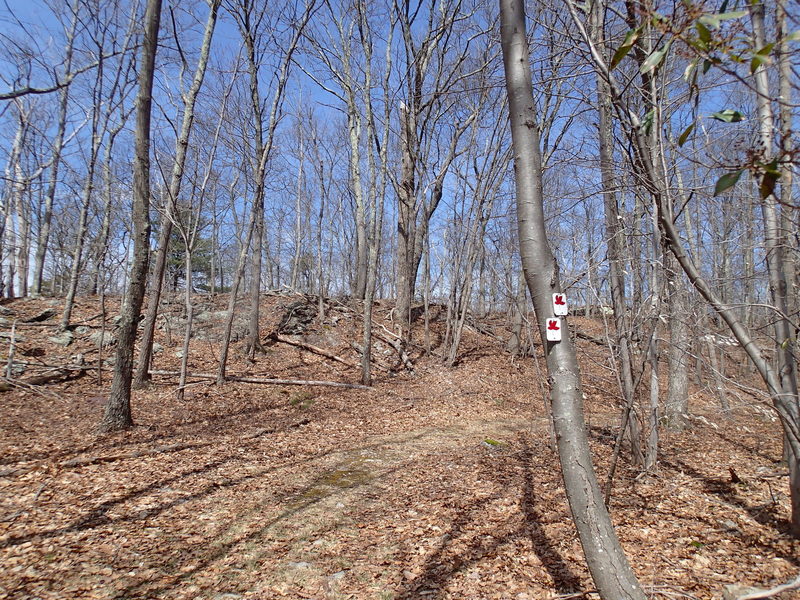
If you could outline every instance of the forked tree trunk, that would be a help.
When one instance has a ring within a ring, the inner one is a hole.
[[[133,207],[132,214],[134,251],[119,330],[111,392],[100,428],[103,432],[127,428],[133,425],[130,405],[133,353],[141,307],[144,295],[148,268],[148,253],[150,232],[149,211],[150,185],[149,178],[150,164],[149,155],[153,76],[161,11],[161,0],[148,0],[145,16],[145,31],[138,82],[139,86],[137,101],[137,123],[135,135],[135,159],[133,167]]]
[[[180,132],[176,141],[176,153],[171,175],[169,190],[161,220],[155,266],[151,277],[150,292],[134,385],[141,388],[149,379],[149,371],[152,358],[152,348],[156,321],[170,238],[172,233],[173,221],[177,216],[177,204],[181,186],[191,132],[193,125],[196,100],[202,86],[210,52],[219,6],[222,0],[213,0],[206,23],[199,59],[188,95],[184,99],[183,117]]]
[[[552,294],[561,292],[557,265],[546,238],[542,193],[541,151],[532,87],[523,6],[523,0],[500,0],[501,38],[511,119],[511,127],[515,158],[517,207],[521,260],[540,326],[548,373],[550,377],[553,420],[567,496],[590,571],[601,597],[607,600],[644,600],[645,596],[622,550],[604,503],[592,464],[584,422],[579,370],[574,346],[568,333],[564,334],[560,343],[545,342],[544,324],[552,312]],[[562,319],[563,330],[567,332],[567,319]]]

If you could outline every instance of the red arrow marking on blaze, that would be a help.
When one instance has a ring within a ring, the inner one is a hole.
[[[556,331],[560,329],[560,328],[555,320],[549,320],[548,323],[548,330],[552,330]]]
[[[563,295],[556,295],[555,300],[555,304],[558,305],[565,305],[566,303]]]

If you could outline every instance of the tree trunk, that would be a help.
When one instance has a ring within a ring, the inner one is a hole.
[[[161,0],[148,0],[145,16],[145,30],[138,81],[139,89],[137,100],[137,122],[135,134],[135,157],[133,177],[133,238],[134,248],[129,280],[120,324],[111,391],[100,428],[103,432],[129,428],[133,423],[130,405],[133,353],[141,307],[144,295],[148,268],[150,227],[149,216],[150,182],[149,177],[150,121],[155,60],[161,12]]]
[[[397,228],[397,252],[396,267],[397,271],[396,312],[400,327],[400,335],[403,341],[411,341],[411,307],[413,300],[412,266],[414,241],[416,236],[415,189],[415,167],[412,150],[415,127],[412,114],[405,105],[400,105],[400,142],[402,159]]]
[[[627,421],[627,433],[630,442],[633,465],[642,465],[645,461],[642,453],[640,425],[634,409],[634,382],[631,349],[631,336],[630,317],[625,296],[624,239],[624,224],[618,204],[613,162],[612,107],[608,83],[598,74],[597,82],[599,158],[604,201],[605,235],[607,248],[608,276],[614,318],[618,371],[623,399],[622,422]],[[593,40],[604,50],[604,27],[601,1],[595,0],[592,7],[591,21]]]
[[[50,173],[50,180],[46,194],[37,240],[36,250],[34,260],[34,273],[31,291],[33,295],[40,295],[41,291],[45,258],[49,240],[51,225],[53,204],[58,183],[58,175],[66,128],[70,86],[68,85],[60,90],[59,114],[56,135],[53,143],[52,162]],[[75,34],[77,27],[79,12],[78,2],[76,0],[72,6],[72,19],[69,31],[65,50],[64,69],[66,74],[71,71]]]
[[[800,538],[800,438],[797,431],[800,426],[800,407],[794,351],[794,332],[788,317],[786,264],[778,210],[778,202],[774,190],[765,187],[766,176],[762,175],[760,185],[762,196],[761,204],[765,228],[765,241],[766,259],[771,299],[777,313],[774,318],[775,349],[781,396],[790,411],[795,431],[786,431],[788,442],[788,457],[792,511],[792,533]],[[773,117],[766,66],[762,64],[755,70],[756,104],[758,110],[760,143],[763,154],[762,159],[766,165],[773,157]],[[759,49],[767,44],[764,29],[764,3],[752,3],[749,7],[753,30],[753,41]],[[783,175],[790,169],[780,168]]]
[[[150,282],[150,292],[134,382],[134,386],[138,388],[144,386],[149,379],[149,370],[152,357],[152,349],[154,333],[165,269],[170,237],[172,232],[173,221],[177,216],[177,204],[183,177],[189,142],[194,120],[194,110],[197,97],[202,86],[209,58],[212,40],[221,0],[213,0],[206,23],[198,62],[190,89],[184,100],[183,116],[180,130],[176,143],[176,152],[168,192],[161,220],[155,264]]]
[[[602,598],[609,600],[633,599],[644,600],[645,596],[623,552],[604,504],[591,460],[583,415],[579,370],[572,340],[567,332],[567,318],[562,319],[563,337],[560,343],[545,342],[545,324],[552,313],[552,294],[561,292],[557,265],[546,238],[542,191],[541,152],[532,88],[522,0],[501,0],[501,38],[511,118],[511,127],[515,158],[517,206],[521,260],[538,319],[550,378],[553,419],[566,491],[573,517],[584,551],[589,569]]]
[[[675,270],[676,265],[674,259],[669,255],[665,256],[667,280],[667,299],[669,315],[669,329],[670,333],[668,386],[664,412],[666,424],[672,430],[682,430],[686,427],[688,420],[689,359],[691,349],[691,342],[688,322],[689,304],[688,294],[682,280],[682,273]]]
[[[787,16],[786,0],[776,0],[776,20],[779,32],[779,53],[778,68],[781,143],[780,147],[783,158],[794,157],[792,92],[793,83],[791,62],[792,50],[789,45],[788,37],[791,33],[790,26]],[[784,248],[784,257],[786,281],[786,302],[789,314],[796,315],[798,310],[797,269],[797,260],[795,255],[798,245],[798,226],[796,205],[792,199],[793,167],[782,169],[780,184],[781,188],[781,243]],[[793,345],[797,343],[796,332],[794,332]]]

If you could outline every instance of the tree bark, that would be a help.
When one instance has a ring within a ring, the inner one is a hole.
[[[762,194],[761,204],[765,228],[765,246],[770,295],[777,314],[774,320],[775,349],[781,396],[790,410],[795,428],[800,428],[800,402],[798,398],[798,390],[793,328],[788,318],[786,263],[778,209],[778,200],[774,191],[765,187],[766,175],[762,175],[760,186]],[[769,163],[773,155],[773,131],[774,121],[766,67],[762,63],[755,71],[756,103],[759,120],[759,134],[763,163]],[[800,438],[795,431],[795,439],[791,440],[791,432],[787,431],[788,450],[787,455],[789,469],[792,510],[792,533],[800,538]],[[753,42],[757,48],[763,48],[767,42],[764,27],[764,4],[760,2],[749,4],[753,33]],[[780,169],[783,175],[790,170],[784,167]]]
[[[633,599],[644,600],[645,596],[623,552],[604,504],[591,459],[583,414],[580,378],[575,349],[567,329],[567,318],[561,320],[565,332],[560,343],[547,343],[544,328],[548,316],[552,315],[552,294],[561,292],[557,265],[546,238],[542,191],[541,151],[532,87],[522,0],[501,0],[501,38],[511,119],[511,127],[515,158],[516,187],[520,253],[526,278],[538,319],[550,379],[553,420],[567,496],[589,569],[602,598],[609,600]]]
[[[110,395],[100,427],[101,431],[112,431],[127,428],[133,425],[130,403],[133,353],[141,307],[144,295],[148,268],[150,227],[149,216],[150,185],[149,178],[150,123],[155,60],[161,12],[161,0],[148,0],[145,16],[145,32],[141,55],[141,61],[138,81],[139,89],[137,100],[137,122],[135,136],[135,159],[133,173],[133,258],[119,330],[115,364]]]
[[[632,464],[641,465],[645,462],[641,447],[641,435],[639,422],[634,409],[634,387],[630,317],[625,297],[624,254],[624,227],[618,204],[613,158],[612,104],[607,82],[598,75],[597,80],[599,158],[604,201],[605,234],[607,251],[608,275],[614,318],[618,371],[623,400],[622,416],[621,421],[627,422],[627,433],[631,447]],[[591,19],[592,35],[597,45],[605,51],[604,33],[603,2],[595,0],[592,6]]]
[[[192,84],[184,102],[183,116],[180,130],[176,143],[176,152],[168,192],[161,221],[155,264],[150,282],[150,292],[134,382],[136,388],[144,386],[149,379],[149,370],[152,359],[152,349],[156,317],[157,317],[170,237],[172,232],[173,222],[177,215],[176,209],[183,177],[190,136],[194,120],[194,109],[204,78],[208,62],[214,30],[216,25],[218,11],[221,0],[213,0],[206,23],[199,57]]]

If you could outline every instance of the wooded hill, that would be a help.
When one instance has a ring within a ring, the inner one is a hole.
[[[71,337],[58,334],[57,317],[33,320],[62,307],[62,300],[16,300],[3,303],[2,337],[9,342],[13,322],[16,343],[11,390],[2,393],[0,416],[0,598],[289,598],[469,598],[526,599],[595,597],[567,507],[551,438],[540,345],[530,357],[512,355],[507,348],[513,325],[502,313],[474,319],[465,329],[462,352],[454,368],[442,365],[446,310],[432,306],[429,321],[431,353],[421,343],[408,349],[413,375],[390,344],[376,341],[376,381],[371,390],[234,382],[217,387],[213,381],[189,377],[182,401],[175,399],[177,377],[155,374],[151,387],[133,392],[134,429],[119,434],[97,434],[109,387],[118,300],[106,299],[105,319],[98,299],[80,298]],[[739,348],[718,344],[716,364],[724,370],[715,377],[707,353],[691,366],[689,430],[661,432],[658,468],[644,473],[624,457],[616,472],[609,506],[622,543],[645,589],[654,598],[717,598],[732,583],[771,587],[796,576],[800,545],[789,536],[786,472],[773,413],[746,384],[751,378]],[[247,361],[243,322],[236,325],[229,374],[256,380],[269,378],[358,383],[361,310],[357,302],[325,300],[325,317],[318,319],[316,298],[290,294],[262,296],[262,327],[290,343],[264,338],[266,352],[254,363]],[[607,352],[613,336],[602,318],[574,318],[592,451],[601,481],[607,477],[619,428],[620,398]],[[191,372],[214,372],[224,325],[225,298],[194,297],[198,312],[188,360]],[[155,370],[173,372],[180,366],[182,301],[164,303],[156,332]],[[376,329],[391,328],[392,303],[376,304]],[[419,314],[413,335],[424,341],[424,315]],[[45,383],[29,383],[45,373],[56,377]],[[726,392],[729,411],[720,405],[720,391]]]

